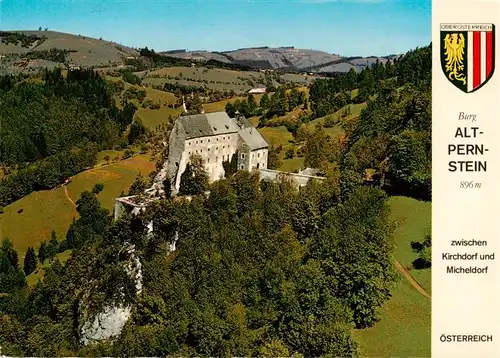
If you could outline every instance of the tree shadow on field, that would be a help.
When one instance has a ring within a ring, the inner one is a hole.
[[[421,258],[416,258],[412,263],[413,268],[417,270],[427,269],[431,267],[431,262],[429,262]]]
[[[413,251],[417,253],[419,253],[424,247],[425,246],[421,243],[416,241],[411,241],[410,245],[411,245]]]
[[[417,270],[427,269],[431,267],[431,260],[432,256],[431,249],[431,237],[429,233],[427,233],[423,242],[411,241],[410,245],[412,249],[418,256],[412,263],[413,268]]]

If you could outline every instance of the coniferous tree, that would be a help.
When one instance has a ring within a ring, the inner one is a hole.
[[[142,121],[138,116],[133,122],[131,126],[130,127],[130,131],[128,137],[128,144],[132,144],[140,140],[145,136],[147,131],[145,126],[143,125]]]
[[[277,169],[281,167],[282,163],[281,159],[278,152],[277,148],[272,145],[268,147],[268,163],[267,165],[269,169]]]
[[[198,195],[203,193],[207,190],[208,186],[208,175],[204,168],[202,158],[193,154],[190,161],[187,165],[185,170],[181,176],[181,181],[179,190],[179,194],[184,195]]]
[[[24,272],[26,276],[31,274],[31,273],[35,271],[37,263],[35,252],[33,248],[34,247],[29,247],[25,255],[24,262]]]
[[[49,252],[48,245],[46,241],[42,241],[42,242],[40,245],[38,252],[38,258],[39,262],[43,265],[44,261],[49,257]]]
[[[236,110],[231,102],[228,102],[225,106],[225,111],[228,115],[229,117],[233,118],[235,114]]]
[[[53,229],[51,233],[51,238],[47,245],[47,258],[51,259],[58,253],[59,245],[57,238],[56,232]]]
[[[264,93],[264,94],[260,100],[259,105],[265,112],[269,107],[270,101],[269,97],[267,93]]]
[[[148,190],[149,184],[146,178],[139,172],[136,177],[134,181],[131,185],[128,195],[138,195],[144,193],[144,192],[147,188]]]
[[[92,190],[93,193],[96,194],[100,193],[104,188],[104,184],[100,183],[96,183],[98,184],[95,184]]]
[[[289,110],[293,110],[295,108],[299,105],[299,92],[295,86],[290,92],[289,97],[288,95]]]
[[[233,175],[237,171],[238,151],[237,151],[231,156],[230,160],[223,161],[222,165],[223,165],[226,179],[227,178]]]
[[[248,96],[247,101],[247,109],[248,113],[247,114],[248,116],[252,116],[255,115],[257,107],[257,105],[254,97],[253,94],[250,93]]]

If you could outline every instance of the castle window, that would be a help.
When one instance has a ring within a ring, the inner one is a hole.
[[[243,170],[244,169],[244,165],[241,165],[241,169]]]
[[[210,139],[208,139],[208,142],[210,142]]]
[[[220,148],[216,147],[216,151],[217,150]]]
[[[243,152],[241,155],[242,160],[243,159],[245,158],[245,154]]]
[[[218,161],[218,156],[216,156],[216,161]]]
[[[260,158],[260,153],[258,153],[258,158]]]
[[[210,151],[210,148],[208,148],[208,151]]]
[[[196,144],[198,144],[198,141],[196,141]]]
[[[223,146],[223,150],[225,147],[226,146]]]
[[[191,155],[191,151],[189,151],[188,154]]]
[[[207,163],[211,162],[210,161],[210,158],[207,158]]]
[[[203,143],[203,140],[200,140],[200,143]]]

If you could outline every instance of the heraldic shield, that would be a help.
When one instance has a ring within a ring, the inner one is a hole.
[[[441,67],[447,79],[454,85],[465,93],[471,93],[479,89],[486,84],[493,75],[495,64],[495,28],[494,24],[477,24],[449,23],[440,25],[440,47]]]

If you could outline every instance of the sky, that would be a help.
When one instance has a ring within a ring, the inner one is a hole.
[[[138,48],[147,46],[158,52],[175,49],[223,51],[247,47],[267,46],[271,47],[292,46],[296,48],[320,50],[345,56],[379,56],[403,53],[411,49],[428,45],[431,40],[431,0],[183,0],[0,0],[0,30],[34,30],[41,26],[50,30],[72,33],[118,42],[124,45]]]

